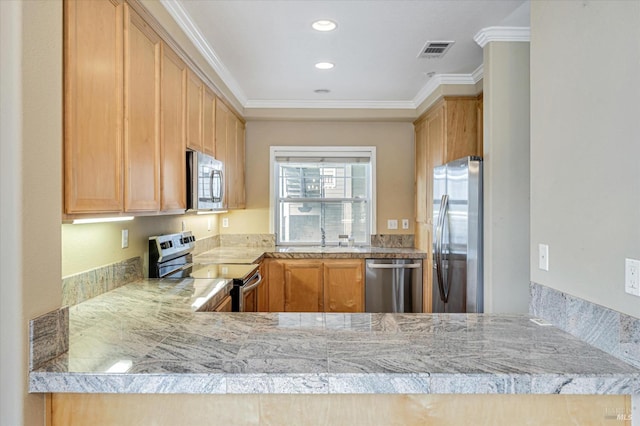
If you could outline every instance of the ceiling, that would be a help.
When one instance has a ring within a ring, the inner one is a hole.
[[[482,77],[482,49],[473,39],[480,30],[495,26],[529,27],[529,5],[527,0],[194,0],[161,0],[165,7],[187,34],[244,108],[416,108],[428,95],[435,81],[443,81],[443,77],[458,77],[457,81],[473,84]],[[417,57],[428,41],[455,41],[443,58],[431,59]],[[337,23],[337,29],[331,32],[317,32],[310,25],[317,19],[330,19]],[[330,70],[318,70],[313,65],[321,61],[333,62],[336,66]],[[315,93],[316,89],[328,89],[330,93]]]

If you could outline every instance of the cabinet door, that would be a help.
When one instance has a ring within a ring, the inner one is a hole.
[[[198,76],[189,68],[187,71],[187,87],[186,91],[187,95],[187,108],[186,112],[187,118],[187,128],[186,143],[188,148],[198,151],[203,152],[202,122],[203,116],[202,110],[203,106],[204,85]]]
[[[324,307],[325,312],[364,312],[364,284],[363,271],[364,269],[363,260],[355,259],[351,260],[325,260],[323,265]]]
[[[86,213],[119,212],[123,210],[123,154],[123,4],[119,1],[64,1],[65,15],[64,37],[65,111],[64,170],[64,196],[66,213]]]
[[[184,210],[186,206],[186,159],[185,136],[185,112],[186,64],[163,42],[162,47],[161,76],[161,206],[162,211]]]
[[[233,190],[235,202],[235,208],[242,209],[246,207],[245,194],[245,124],[237,118],[236,123],[236,139],[235,184]]]
[[[232,300],[231,296],[227,296],[214,310],[216,312],[232,312]]]
[[[269,282],[267,262],[262,261],[259,268],[263,283],[257,288],[257,312],[269,312]]]
[[[432,226],[425,223],[416,223],[415,243],[415,247],[428,253],[423,262],[423,312],[432,312],[432,283],[432,266],[433,268],[431,252],[432,254]]]
[[[230,112],[224,103],[218,99],[216,99],[215,114],[215,142],[216,158],[223,162],[224,170],[224,179],[225,185],[223,199],[223,207],[227,208],[229,200],[228,196],[229,176],[229,170],[234,168],[229,166],[228,160],[227,143],[227,122]]]
[[[284,269],[285,261],[274,259],[266,259],[265,261],[267,278],[269,286],[268,287],[268,300],[269,312],[284,312]]]
[[[443,162],[446,163],[466,156],[475,155],[482,155],[478,150],[478,132],[477,123],[478,115],[476,98],[462,98],[460,99],[446,99],[445,104],[446,116],[445,120],[446,126],[445,147]]]
[[[125,68],[124,83],[125,116],[124,139],[124,211],[156,211],[160,209],[160,66],[161,43],[159,36],[126,4],[125,9],[124,64]]]
[[[426,120],[420,122],[415,124],[415,204],[415,214],[417,222],[426,222],[428,217],[427,206],[427,198],[431,196],[427,191],[427,184],[428,180],[427,171],[427,149]]]
[[[323,276],[322,261],[314,260],[297,260],[295,261],[286,261],[284,268],[284,312],[323,312]]]
[[[203,129],[202,133],[203,139],[203,149],[206,154],[216,157],[215,156],[215,94],[205,85],[203,100]]]
[[[244,312],[257,312],[258,304],[258,292],[257,288],[243,294],[243,306]]]
[[[227,175],[227,203],[229,209],[234,209],[238,208],[237,189],[238,180],[237,157],[237,129],[239,120],[237,118],[230,110],[227,116],[226,149],[226,162],[225,160]]]
[[[426,212],[427,214],[426,223],[432,225],[433,209],[433,173],[434,167],[444,164],[444,127],[445,123],[444,104],[434,110],[427,118],[426,124],[427,140],[427,166],[426,175],[427,179],[426,188],[427,193],[426,204]]]
[[[267,265],[268,280],[269,312],[323,312],[323,279],[322,260],[291,260],[269,259]]]

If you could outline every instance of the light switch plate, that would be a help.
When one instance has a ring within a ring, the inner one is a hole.
[[[402,229],[409,229],[409,220],[407,219],[402,219]]]
[[[395,219],[390,219],[389,221],[388,219],[387,229],[391,230],[392,229],[398,229],[398,221]]]
[[[549,246],[546,244],[539,244],[539,269],[547,271],[549,270]]]
[[[640,296],[640,260],[625,258],[625,291],[630,294],[637,296]]]

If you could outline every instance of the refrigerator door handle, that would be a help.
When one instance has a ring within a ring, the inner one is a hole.
[[[444,194],[442,197],[439,211],[438,222],[436,228],[435,260],[436,265],[436,273],[439,291],[441,300],[446,304],[448,301],[448,292],[444,286],[442,259],[442,249],[444,233],[445,220],[448,208],[448,195]]]

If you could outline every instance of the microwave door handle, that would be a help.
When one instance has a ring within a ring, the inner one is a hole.
[[[219,194],[219,201],[222,203],[224,201],[225,191],[224,178],[224,174],[223,170],[219,170],[219,177],[220,175],[219,184],[220,189]],[[222,207],[225,208],[224,204]]]
[[[223,183],[222,176],[222,170],[212,170],[210,176],[210,188],[211,200],[214,202],[222,202],[222,194],[223,188],[222,181]],[[217,186],[219,190],[216,190],[216,186]]]
[[[435,261],[436,265],[436,274],[440,296],[441,300],[446,304],[448,300],[448,293],[444,287],[442,259],[442,249],[445,218],[448,205],[448,195],[446,194],[442,196],[437,225],[436,228]]]

